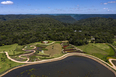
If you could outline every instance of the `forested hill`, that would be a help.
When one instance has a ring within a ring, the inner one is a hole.
[[[5,21],[9,20],[22,19],[30,18],[41,17],[47,17],[52,18],[65,23],[73,23],[77,21],[72,17],[70,16],[56,16],[45,14],[46,15],[43,14],[41,15],[0,15],[0,20]]]
[[[70,16],[77,20],[85,19],[89,18],[98,17],[107,18],[111,18],[116,19],[116,14],[57,14],[54,16],[62,16],[63,15]],[[54,14],[53,13],[53,15],[54,15]]]
[[[89,28],[92,28],[92,30],[96,30],[96,29],[100,31],[102,31],[106,32],[104,31],[109,32],[109,31],[114,34],[116,35],[116,19],[108,18],[94,17],[96,18],[93,18],[83,19],[76,22],[75,25],[76,25],[84,26],[89,27],[85,30],[89,30]],[[112,30],[111,32],[110,30],[111,30]]]
[[[56,20],[51,18],[43,17],[35,17],[35,18],[21,19],[12,20],[6,21],[1,21],[0,24],[0,28],[1,26],[0,31],[1,33],[8,32],[19,32],[17,33],[22,32],[27,31],[25,32],[30,31],[31,33],[31,29],[33,31],[36,31],[38,28],[40,32],[42,28],[43,29],[44,27],[44,30],[48,29],[49,30],[54,27],[63,27],[64,25],[63,26],[62,22]]]
[[[34,18],[22,19],[12,20],[4,21],[0,21],[0,45],[7,45],[17,43],[21,45],[22,45],[39,41],[48,40],[60,41],[65,40],[69,40],[70,43],[76,45],[80,45],[87,44],[89,39],[90,41],[92,35],[95,39],[95,42],[102,43],[107,43],[105,42],[112,43],[113,41],[114,35],[116,35],[116,19],[104,18],[92,18],[81,20],[77,22],[74,24],[64,23],[59,21],[52,18],[44,17],[36,17]],[[80,31],[81,29],[81,33]]]

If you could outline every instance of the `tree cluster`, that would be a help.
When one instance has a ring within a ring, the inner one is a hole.
[[[75,23],[72,24],[68,23],[64,23],[59,21],[52,18],[46,17],[36,17],[34,18],[20,19],[4,21],[0,21],[0,46],[5,45],[7,45],[17,43],[20,45],[28,44],[31,43],[39,41],[49,40],[60,41],[65,40],[69,40],[70,43],[76,45],[81,45],[88,44],[88,42],[91,38],[92,35],[95,39],[95,42],[98,43],[107,43],[105,42],[112,43],[113,41],[114,35],[116,35],[116,19],[106,18],[92,18],[80,20]]]

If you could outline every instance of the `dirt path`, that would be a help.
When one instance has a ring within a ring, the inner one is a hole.
[[[18,61],[14,59],[13,59],[9,56],[8,52],[5,52],[8,59],[10,59],[12,61],[19,63],[28,63],[29,59],[28,57],[27,60],[28,61]],[[36,52],[35,50],[27,50],[30,51],[34,51],[32,53],[19,55],[20,58],[27,59],[20,56],[25,56],[30,55]],[[30,46],[35,48],[33,48],[33,49],[37,48],[34,46]],[[24,50],[23,48],[22,50]]]
[[[31,65],[35,64],[39,64],[44,63],[56,61],[64,59],[70,56],[77,56],[75,55],[80,56],[81,56],[89,58],[96,61],[104,66],[114,73],[116,77],[116,72],[110,68],[116,69],[114,68],[110,65],[104,61],[94,56],[82,53],[68,53],[60,57],[51,59],[38,61],[34,62],[23,62],[26,63],[30,63],[22,66],[19,66],[9,70],[0,76],[3,76],[11,71],[12,71],[19,68]],[[106,66],[106,64],[107,64],[107,65]]]
[[[26,66],[34,64],[38,64],[50,62],[55,61],[61,60],[66,58],[67,57],[77,55],[77,56],[81,56],[89,58],[98,62],[106,67],[110,70],[114,72],[115,76],[116,74],[116,72],[115,71],[110,68],[112,68],[116,70],[116,66],[112,63],[112,60],[115,60],[116,62],[116,59],[109,59],[109,62],[114,66],[112,66],[108,63],[94,56],[82,53],[68,53],[60,57],[51,59],[44,60],[32,62],[27,62],[30,60],[27,58],[29,60],[25,61],[18,61],[11,58],[10,57],[8,54],[8,52],[5,52],[8,58],[9,59],[15,62],[20,63],[29,63],[23,66],[20,66],[12,69],[6,72],[2,75],[0,76],[2,76],[15,69]],[[34,52],[28,54],[24,54],[20,55],[20,57],[23,56],[30,55],[36,52],[35,50],[30,50]],[[30,46],[33,47],[35,48],[33,49],[37,48],[34,46]],[[56,42],[52,42],[51,44],[55,43]],[[22,50],[24,50],[23,48]]]
[[[20,56],[25,56],[33,54],[37,51],[33,50],[27,50],[30,51],[34,51],[32,53],[19,55],[20,58],[27,59],[26,61],[18,61],[14,59],[13,59],[9,56],[8,52],[5,52],[8,59],[10,59],[12,61],[19,63],[34,63],[32,62],[28,62],[29,60],[29,58],[25,58]],[[47,44],[44,45],[49,45],[55,43],[55,40],[54,42]],[[32,46],[34,45],[30,46],[31,47],[35,47],[32,49],[36,49],[36,46]],[[26,50],[24,48],[21,50]],[[1,53],[3,53],[2,51]]]
[[[34,51],[32,53],[19,55],[20,58],[27,59],[26,63],[27,62],[29,61],[29,58],[25,58],[21,56],[27,56],[35,53],[37,51],[33,50],[26,50],[28,51]],[[32,49],[36,49],[36,46],[29,46],[31,47],[35,47]],[[25,50],[24,48],[21,50]]]
[[[113,68],[115,68],[116,71],[116,67],[112,61],[112,60],[116,61],[116,59],[114,59],[110,58],[109,61],[111,64]]]

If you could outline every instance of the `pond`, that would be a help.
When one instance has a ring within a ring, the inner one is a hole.
[[[46,63],[41,64],[37,64],[31,65],[16,69],[3,76],[4,77],[115,77],[114,73],[102,65],[95,61],[91,59],[83,57],[75,56],[71,56],[69,57],[68,57],[62,60]]]

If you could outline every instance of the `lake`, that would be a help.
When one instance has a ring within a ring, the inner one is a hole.
[[[37,64],[31,65],[16,69],[3,76],[4,77],[38,77],[36,76],[41,77],[115,77],[114,73],[102,65],[95,61],[91,59],[83,57],[75,56],[71,56],[69,57],[68,57],[64,59],[59,61],[49,62],[50,63]]]

